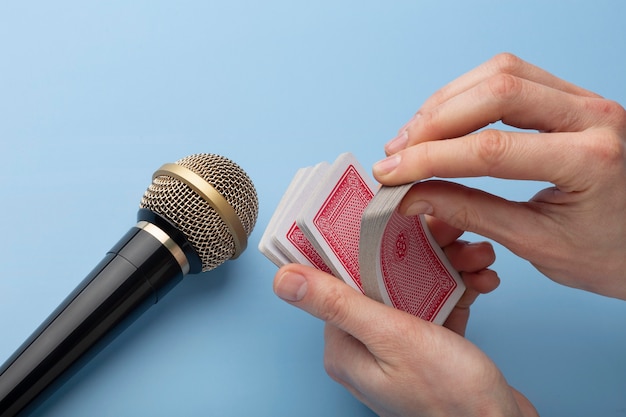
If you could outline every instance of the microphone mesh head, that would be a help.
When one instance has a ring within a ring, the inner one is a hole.
[[[201,259],[203,271],[208,271],[220,265],[235,254],[235,240],[224,220],[209,203],[187,185],[178,179],[165,175],[158,175],[147,189],[140,203],[140,207],[148,209],[161,215],[171,221],[186,237]],[[258,200],[255,188],[249,177],[238,165],[226,158],[215,154],[196,154],[180,159],[176,163],[194,172],[212,186],[229,204],[234,210],[247,236],[252,232],[258,216]]]

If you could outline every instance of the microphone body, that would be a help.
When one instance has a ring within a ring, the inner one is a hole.
[[[154,173],[152,182],[141,200],[137,225],[130,229],[91,272],[0,368],[0,417],[12,417],[24,410],[42,394],[48,393],[69,374],[91,357],[88,353],[95,353],[150,306],[154,304],[187,275],[211,270],[229,259],[236,259],[245,248],[258,214],[258,200],[254,186],[245,172],[230,160],[215,154],[196,154],[181,159],[174,164],[166,164]]]
[[[12,416],[17,414],[83,356],[102,340],[110,341],[121,330],[161,298],[183,278],[184,274],[193,268],[198,273],[200,260],[189,246],[184,254],[185,242],[181,246],[175,241],[183,238],[166,220],[146,209],[140,209],[138,225],[130,229],[91,272],[5,363],[0,370],[0,417]]]

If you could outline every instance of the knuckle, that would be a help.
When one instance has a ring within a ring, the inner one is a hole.
[[[606,132],[604,129],[602,134],[597,135],[588,145],[588,152],[594,155],[599,165],[605,168],[613,166],[623,167],[626,162],[626,153],[624,139],[613,132]]]
[[[626,111],[619,103],[609,100],[602,99],[598,100],[591,100],[588,104],[588,111],[592,114],[600,115],[603,120],[602,126],[595,130],[595,134],[591,135],[591,140],[585,142],[586,148],[586,152],[594,157],[602,167],[607,167],[614,166],[623,167],[626,160]]]
[[[439,113],[439,109],[435,108],[428,111],[420,113],[420,117],[419,122],[420,130],[426,132],[430,132],[437,128],[437,120]],[[436,93],[437,94],[440,92]]]
[[[319,313],[318,317],[325,322],[340,326],[346,320],[349,315],[349,304],[344,293],[335,286],[333,286],[325,295],[321,301],[319,307]]]
[[[618,102],[610,100],[604,100],[602,111],[606,116],[610,124],[616,126],[619,132],[623,134],[626,133],[626,110]]]
[[[617,128],[619,132],[624,133],[626,130],[626,111],[622,105],[615,101],[599,98],[594,99],[589,99],[585,101],[584,109],[586,113],[594,116],[598,120],[609,126]]]
[[[450,214],[450,224],[457,228],[461,230],[466,231],[472,232],[481,228],[480,222],[481,218],[475,211],[471,208],[472,206],[468,204],[459,207]]]
[[[525,62],[514,54],[505,52],[496,55],[491,59],[491,63],[496,69],[497,73],[508,74],[514,74],[518,72],[525,64]]]
[[[481,161],[483,166],[486,166],[488,175],[489,175],[491,171],[499,165],[509,151],[510,143],[509,137],[507,133],[503,131],[492,129],[488,129],[477,133],[475,138],[471,142],[474,148],[473,150],[476,155]]]
[[[487,80],[487,86],[490,92],[495,98],[496,100],[503,101],[508,101],[519,97],[523,90],[523,83],[521,79],[513,75],[506,73],[500,73],[495,75]]]

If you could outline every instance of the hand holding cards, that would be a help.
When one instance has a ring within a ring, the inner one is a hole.
[[[321,163],[313,167],[302,168],[296,174],[280,202],[261,239],[259,248],[264,255],[278,266],[293,262],[312,266],[341,278],[350,286],[377,300],[438,324],[443,323],[465,289],[459,274],[452,267],[430,233],[422,216],[404,217],[395,210],[410,185],[379,188],[350,153],[346,153],[339,156],[333,164]]]

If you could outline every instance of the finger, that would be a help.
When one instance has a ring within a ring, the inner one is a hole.
[[[394,334],[396,322],[406,321],[406,316],[413,317],[408,314],[373,300],[356,291],[340,280],[328,274],[313,268],[297,264],[290,264],[280,268],[274,281],[274,290],[277,295],[287,302],[336,327],[350,334],[369,347],[371,352],[376,355],[376,350],[386,338]],[[415,326],[428,326],[433,324],[420,320],[415,320]],[[371,329],[378,329],[374,333]]]
[[[426,215],[426,223],[436,242],[442,249],[451,263],[452,267],[458,271],[473,272],[479,271],[484,269],[491,265],[495,260],[495,253],[492,245],[488,242],[468,242],[457,239],[463,234],[463,230],[454,227],[432,216]]]
[[[465,334],[470,315],[470,308],[465,306],[461,306],[457,304],[452,310],[443,324],[443,326],[463,337],[465,336]],[[479,295],[477,291],[467,288],[462,298],[469,300],[472,300],[468,303],[471,305]]]
[[[421,110],[425,111],[437,107],[442,103],[468,90],[487,79],[493,76],[501,74],[508,74],[540,84],[568,93],[586,97],[600,97],[599,95],[561,79],[548,72],[513,55],[508,53],[502,53],[495,56],[491,59],[459,77],[442,88],[434,94],[422,105]]]
[[[523,129],[531,129],[549,132],[573,132],[583,130],[595,125],[603,116],[601,107],[589,105],[590,100],[601,101],[568,93],[507,74],[494,76],[455,96],[428,111],[420,110],[421,117],[415,119],[408,127],[406,146],[430,140],[453,138],[468,134],[500,120],[507,125]]]
[[[585,180],[579,174],[584,168],[588,168],[590,156],[587,151],[591,144],[578,134],[566,133],[530,133],[493,130],[485,130],[478,133],[454,139],[421,143],[407,148],[376,163],[373,168],[374,177],[384,185],[398,185],[433,177],[451,178],[487,176],[510,179],[549,181],[566,191],[578,190],[575,185]]]
[[[444,327],[449,329],[462,336],[465,336],[465,331],[470,314],[470,307],[479,295],[493,291],[499,285],[500,280],[495,271],[486,269],[481,271],[473,273],[462,273],[462,278],[467,288],[460,300],[457,303],[444,323]]]
[[[543,207],[541,203],[522,203],[512,202],[479,190],[444,181],[432,180],[415,184],[402,201],[399,207],[400,214],[409,215],[415,215],[425,211],[451,225],[458,228],[479,234],[500,243],[519,255],[525,257],[531,252],[540,246],[548,228],[547,219],[542,211]]]
[[[472,243],[457,240],[443,248],[444,252],[449,260],[453,268],[459,271],[470,272],[474,272],[482,270],[490,266],[495,260],[495,253],[491,244],[487,242],[476,242]]]
[[[500,279],[497,273],[490,269],[483,269],[475,272],[463,272],[461,273],[463,281],[466,287],[476,293],[476,295],[472,298],[471,294],[467,296],[463,295],[457,303],[458,308],[469,308],[476,298],[478,294],[486,294],[495,290],[500,285]]]
[[[426,221],[428,228],[433,236],[436,242],[440,247],[444,247],[449,245],[454,242],[463,234],[463,230],[458,229],[438,219],[431,216],[425,216]]]
[[[585,98],[600,99],[601,96],[559,78],[540,68],[526,62],[513,55],[505,53],[498,55],[448,84],[432,95],[404,126],[400,128],[396,137],[384,146],[387,155],[394,154],[409,145],[423,141],[456,137],[466,134],[486,125],[492,121],[501,120],[512,125],[527,126],[532,129],[551,131],[560,130],[555,127],[563,121],[578,119],[563,119],[556,117],[551,120],[543,118],[551,128],[542,129],[540,123],[534,125],[530,119],[525,121],[518,113],[522,111],[545,109],[547,104],[540,100],[540,96],[532,94],[532,90],[543,88],[547,91],[554,90],[550,95],[555,99],[550,102],[555,104],[551,109],[557,113],[571,113],[571,109],[567,109],[558,101],[559,94]],[[528,87],[521,90],[530,94],[521,97],[541,105],[529,107],[518,105],[517,111],[508,109],[505,115],[497,116],[500,109],[491,109],[489,113],[481,113],[477,119],[468,119],[465,114],[471,112],[477,113],[475,100],[491,97],[497,102],[505,101],[515,106],[515,92],[506,86],[519,86],[525,83]],[[465,126],[458,123],[448,124],[445,119],[456,116],[469,121]],[[593,117],[589,116],[587,109],[583,108],[579,110],[583,119],[593,121]],[[597,107],[604,107],[601,99]]]

